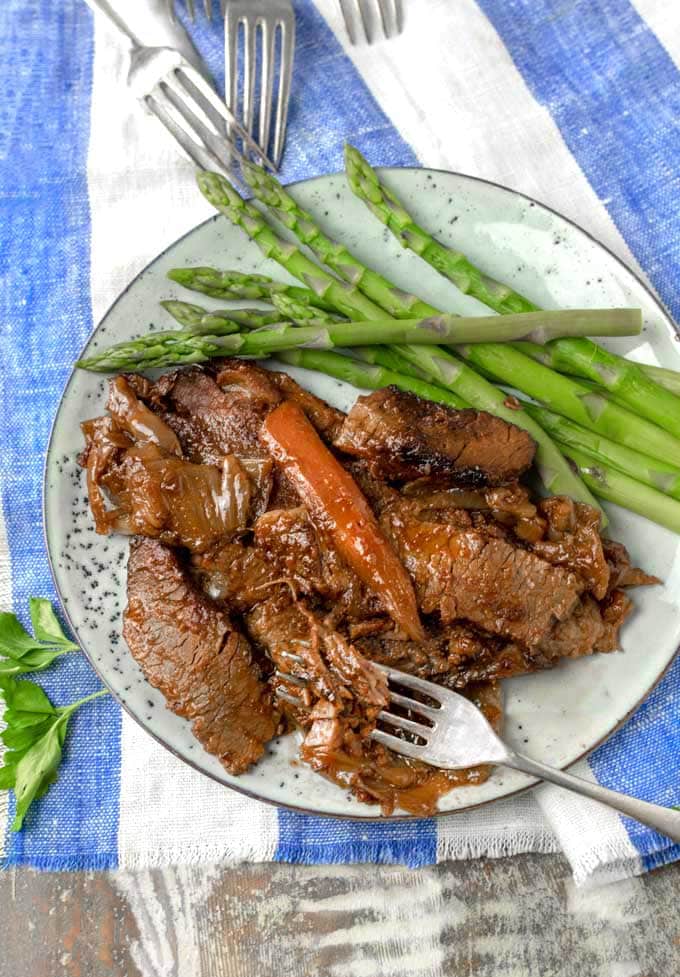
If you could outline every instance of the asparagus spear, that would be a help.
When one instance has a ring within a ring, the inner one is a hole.
[[[512,386],[559,413],[603,436],[637,451],[661,460],[680,464],[680,441],[645,418],[640,417],[573,379],[559,374],[528,357],[509,345],[502,346],[490,343],[457,347],[467,361],[482,368],[500,381]]]
[[[220,271],[210,267],[201,266],[169,270],[167,277],[191,290],[200,292],[215,298],[257,300],[269,302],[273,294],[288,294],[295,298],[310,299],[319,307],[329,309],[330,306],[308,289],[275,281],[267,276],[233,271]]]
[[[680,501],[680,468],[632,450],[599,435],[541,406],[522,401],[522,406],[558,444],[578,449],[595,461],[615,469]]]
[[[76,362],[76,367],[96,372],[131,371],[204,362],[214,357],[233,355],[241,350],[243,339],[239,333],[207,335],[178,330],[150,334],[137,339],[117,344],[91,356]]]
[[[261,215],[252,205],[246,205],[225,180],[217,174],[198,174],[199,186],[208,200],[259,244],[266,256],[275,259],[292,274],[311,286],[314,293],[322,296],[335,305],[336,311],[354,318],[378,319],[382,317],[382,310],[368,300],[370,309],[367,313],[365,303],[357,304],[357,296],[364,297],[351,283],[339,291],[334,287],[335,279],[311,262],[297,249],[287,242],[283,241],[268,228]],[[514,413],[510,420],[529,431],[538,445],[537,456],[539,473],[548,491],[570,495],[575,499],[597,506],[596,502],[548,437],[536,423],[521,410]],[[467,389],[474,389],[477,380],[477,403],[470,397],[463,397],[475,406],[498,413],[492,405],[499,400],[505,411],[505,395],[468,368],[465,372]],[[416,360],[421,352],[427,363],[427,348],[411,346],[407,348]],[[462,368],[462,364],[449,355],[449,363],[442,368],[445,373],[452,374],[451,360]],[[444,382],[442,385],[456,393],[461,393]],[[439,380],[436,371],[433,378],[438,384]],[[442,351],[442,360],[448,354]],[[603,512],[603,524],[607,523]]]
[[[603,499],[610,501],[639,514],[680,534],[680,502],[608,466],[596,461],[583,451],[569,445],[563,445],[564,454],[573,462],[580,476],[593,493]]]
[[[355,319],[384,318],[381,310],[354,286],[339,281],[312,261],[296,246],[278,236],[267,223],[257,208],[243,200],[224,177],[216,173],[200,172],[197,176],[198,185],[207,200],[234,223],[241,227],[257,244],[266,257],[275,260],[301,281],[322,301],[329,304],[342,314]]]
[[[228,332],[238,331],[238,327],[258,328],[283,321],[280,312],[266,312],[255,309],[220,310],[213,312],[195,304],[172,300],[163,300],[160,304],[182,325],[192,332],[198,334],[218,334],[223,325],[226,329],[230,323],[234,326]]]
[[[312,215],[300,207],[277,180],[260,167],[244,163],[244,175],[255,196],[304,244],[309,247],[318,259],[334,271],[343,279],[352,283],[373,301],[395,318],[423,318],[436,313],[436,309],[417,297],[394,286],[381,275],[364,265],[343,245],[325,236]]]
[[[680,438],[680,398],[669,392],[644,373],[638,365],[602,348],[587,338],[557,338],[547,345],[547,356],[553,369],[593,381],[611,392],[618,401],[675,436]]]
[[[508,406],[507,395],[481,377],[450,353],[442,348],[407,345],[398,345],[395,350],[410,363],[423,372],[436,384],[452,391],[470,405],[479,410],[485,410],[527,430],[537,443],[536,463],[540,478],[549,493],[570,495],[575,500],[597,506],[589,491],[567,463],[552,440],[534,420],[523,410],[518,410]],[[606,518],[603,512],[603,526],[606,525]]]
[[[391,385],[415,394],[423,398],[459,409],[467,405],[455,394],[442,388],[382,366],[372,364],[333,352],[304,349],[297,349],[276,354],[276,358],[288,364],[323,373],[365,389],[377,389]]]
[[[319,325],[340,321],[340,317],[335,314],[320,309],[308,301],[282,294],[274,294],[271,299],[281,318],[290,320],[299,325],[312,323]]]
[[[680,372],[647,364],[635,363],[613,353],[608,354],[617,361],[617,367],[635,366],[649,378],[668,391],[680,397]],[[566,363],[561,365],[552,344],[544,346],[529,342],[524,342],[516,345],[519,350],[544,365],[569,374],[574,373],[573,369],[568,369]],[[598,386],[604,386],[602,379],[597,379]]]
[[[485,275],[461,253],[453,251],[440,243],[428,232],[419,226],[395,196],[379,180],[377,174],[356,148],[346,143],[345,150],[345,163],[348,182],[353,191],[394,235],[403,247],[414,251],[457,286],[459,290],[474,297],[499,313],[510,313],[536,311],[538,307],[529,300],[505,285]]]
[[[320,324],[315,320],[308,326],[297,326],[284,322],[231,336],[229,344],[219,343],[213,355],[225,355],[224,349],[229,348],[240,355],[265,356],[278,351],[302,347],[325,349],[371,345],[410,344],[427,345],[473,343],[479,334],[477,325],[479,317],[440,316],[419,320],[376,319],[364,321],[333,321],[327,318]],[[142,359],[154,358],[149,349],[155,350],[162,337],[168,350],[172,350],[170,362],[177,364],[184,362],[182,348],[187,347],[192,362],[196,362],[195,355],[201,349],[209,359],[210,343],[187,342],[187,336],[196,341],[203,336],[210,340],[234,331],[234,324],[220,316],[202,316],[198,320],[213,319],[214,330],[199,333],[194,329],[180,333],[153,334],[112,347],[95,357],[95,361],[102,363],[125,358],[132,364],[139,349]],[[498,341],[503,333],[508,340],[526,333],[525,314],[515,316],[491,317],[485,331]],[[534,368],[545,369],[531,361],[527,360]],[[569,313],[554,313],[568,319]],[[87,368],[92,368],[93,362],[87,360]],[[524,358],[513,349],[513,356]],[[188,318],[192,319],[195,313],[191,312]],[[183,337],[178,345],[177,336]]]

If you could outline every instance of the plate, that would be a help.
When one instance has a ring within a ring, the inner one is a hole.
[[[364,818],[380,816],[378,808],[363,805],[301,764],[290,765],[297,752],[297,733],[272,742],[265,757],[248,773],[235,779],[194,739],[188,723],[167,710],[162,695],[147,683],[120,635],[125,598],[127,541],[122,537],[98,537],[88,510],[84,476],[75,461],[82,444],[79,423],[104,411],[106,379],[76,370],[68,382],[54,425],[46,462],[44,507],[47,544],[57,588],[73,630],[97,673],[128,712],[163,745],[204,774],[263,800],[320,814]],[[680,370],[677,338],[669,318],[645,285],[612,254],[581,229],[548,208],[509,189],[460,174],[414,169],[382,170],[384,178],[424,224],[495,277],[509,283],[546,308],[636,306],[644,311],[644,329],[640,337],[613,340],[608,345],[614,350]],[[561,664],[558,669],[505,682],[506,719],[505,734],[511,745],[554,767],[564,768],[591,750],[621,724],[665,672],[680,643],[680,538],[640,517],[610,505],[611,535],[627,544],[633,560],[665,581],[663,586],[634,591],[635,611],[623,631],[623,651]],[[206,264],[267,274],[282,281],[290,277],[224,218],[217,216],[195,228],[155,259],[122,293],[93,334],[87,352],[146,331],[149,326],[172,328],[158,300],[175,296],[192,301],[190,294],[165,278],[170,267]],[[343,174],[298,183],[294,191],[301,204],[319,216],[327,230],[388,278],[446,310],[482,314],[483,306],[461,294],[413,254],[404,251],[347,188]],[[458,811],[505,797],[534,783],[524,774],[498,769],[484,785],[454,789],[440,801],[440,811]],[[316,394],[345,410],[360,392],[339,381],[290,368],[290,373]],[[214,309],[227,303],[202,297],[196,300]]]

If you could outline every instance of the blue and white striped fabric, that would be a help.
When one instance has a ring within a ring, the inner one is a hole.
[[[518,188],[569,215],[645,275],[678,318],[680,147],[680,5],[650,0],[407,0],[407,29],[400,38],[372,47],[347,48],[336,0],[296,0],[298,43],[284,181],[340,169],[342,144],[348,136],[374,161],[458,169]],[[1,244],[0,451],[2,478],[0,521],[0,603],[24,615],[29,595],[53,595],[41,529],[41,471],[50,424],[73,359],[97,320],[122,287],[153,255],[209,213],[195,189],[191,168],[122,90],[127,58],[104,23],[94,23],[82,0],[5,0],[0,9],[0,42],[5,82],[0,108]],[[385,825],[320,820],[274,809],[224,790],[181,764],[158,746],[107,698],[75,718],[61,776],[18,836],[8,834],[8,795],[0,796],[0,852],[6,864],[53,868],[100,868],[228,859],[275,859],[301,862],[394,861],[416,866],[446,858],[564,850],[579,882],[614,880],[679,858],[680,847],[603,809],[550,788],[476,812],[474,816]],[[680,804],[680,662],[624,729],[579,767],[581,775],[663,804]],[[56,702],[70,701],[99,685],[86,662],[73,657],[39,678]],[[195,29],[196,42],[218,77],[222,60],[220,27]],[[120,1],[139,16],[152,0]],[[646,765],[627,761],[634,755],[654,758]]]

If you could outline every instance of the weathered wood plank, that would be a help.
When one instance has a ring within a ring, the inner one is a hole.
[[[396,867],[309,867],[278,865],[185,868],[129,873],[41,874],[25,871],[0,875],[0,901],[3,917],[3,951],[0,957],[1,977],[313,977],[548,977],[673,977],[680,972],[680,924],[677,909],[678,866],[591,892],[574,889],[563,858],[527,855],[509,859],[469,861],[413,872]]]

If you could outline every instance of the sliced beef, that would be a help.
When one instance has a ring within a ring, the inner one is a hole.
[[[648,574],[631,564],[630,557],[624,545],[618,542],[608,539],[603,539],[604,554],[610,568],[609,591],[617,588],[635,586],[643,586],[659,584],[661,581],[656,577]]]
[[[314,525],[306,508],[302,506],[283,510],[271,510],[259,518],[254,525],[255,545],[264,553],[267,563],[274,568],[275,575],[290,581],[299,594],[318,596],[331,605],[328,618],[336,624],[345,617],[355,622],[381,613],[380,599],[364,586],[358,577],[340,556],[323,533]]]
[[[374,475],[394,479],[412,479],[421,476],[447,477],[457,484],[473,486],[500,485],[515,480],[532,465],[536,445],[525,431],[490,414],[469,409],[457,410],[430,402],[393,387],[388,387],[359,398],[348,414],[334,442],[337,449],[351,456],[366,459]]]
[[[580,576],[597,599],[602,599],[609,589],[610,569],[604,553],[602,539],[599,532],[600,512],[590,505],[576,502],[564,496],[554,496],[538,502],[538,508],[547,523],[546,538],[531,543],[532,551],[553,565],[567,568]]]
[[[268,457],[259,440],[259,433],[262,421],[271,405],[271,401],[261,396],[255,396],[248,388],[235,384],[224,389],[203,369],[196,367],[163,376],[157,385],[167,408],[164,418],[175,430],[188,456],[201,462],[215,463],[215,459],[229,453],[251,458],[263,458]]]
[[[528,646],[535,645],[548,634],[554,622],[566,618],[574,609],[583,585],[577,576],[568,570],[553,566],[531,553],[477,530],[459,530],[449,525],[424,522],[401,515],[392,508],[381,519],[414,583],[420,607],[425,614],[439,613],[444,624],[462,618],[487,632],[516,640]]]
[[[271,466],[268,461],[241,464],[233,455],[222,455],[218,465],[194,463],[183,458],[179,443],[171,429],[142,402],[124,378],[118,377],[111,383],[109,403],[112,416],[83,423],[86,447],[79,460],[87,469],[88,493],[97,532],[135,534],[157,538],[170,545],[184,546],[199,551],[208,548],[219,540],[246,527],[251,516],[251,502],[257,497],[261,512],[268,498],[267,473],[262,466]]]
[[[196,737],[208,752],[216,755],[231,774],[242,773],[262,755],[266,743],[276,734],[277,720],[269,690],[262,677],[247,639],[234,628],[227,614],[195,588],[172,550],[156,541],[135,539],[131,545],[128,573],[128,603],[124,618],[124,638],[148,681],[161,691],[172,711],[190,720]]]

